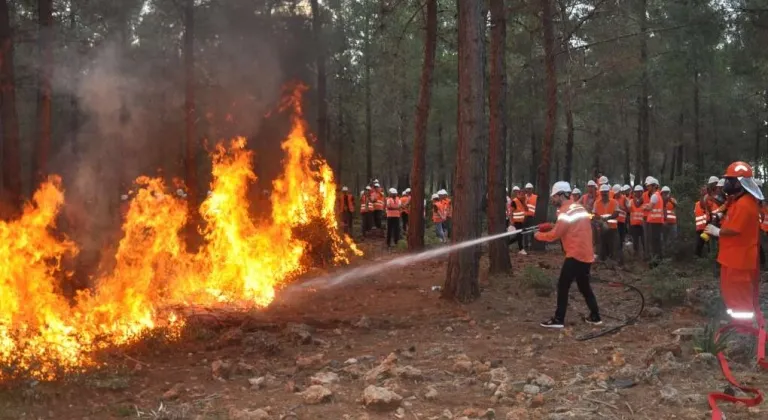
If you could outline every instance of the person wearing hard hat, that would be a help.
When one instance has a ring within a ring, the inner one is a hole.
[[[646,234],[650,252],[651,264],[653,266],[657,265],[663,257],[663,251],[664,215],[664,203],[659,190],[660,188],[659,182],[655,177],[650,177],[646,181],[648,188],[647,192],[649,197],[645,209],[648,213],[646,220],[647,227]]]
[[[438,193],[439,198],[442,203],[445,219],[443,224],[446,238],[450,239],[452,230],[452,203],[447,191],[444,189],[440,189]]]
[[[406,188],[403,192],[401,199],[400,197],[401,207],[401,211],[402,231],[407,238],[410,211],[411,195],[411,188]]]
[[[445,213],[443,209],[443,204],[440,199],[438,194],[434,194],[431,196],[432,206],[432,221],[435,228],[436,235],[441,243],[445,243],[446,239],[444,227],[445,217]]]
[[[618,239],[618,222],[619,210],[617,202],[610,198],[609,194],[611,190],[611,186],[604,182],[599,189],[600,195],[599,199],[595,202],[593,221],[600,236],[600,249],[599,256],[601,261],[605,261],[610,258],[615,258],[618,262],[623,262],[620,245],[616,251]]]
[[[629,185],[619,186],[619,192],[613,196],[616,201],[619,209],[619,216],[617,219],[618,223],[619,245],[623,248],[627,237],[629,221],[631,188]]]
[[[762,192],[755,182],[752,167],[745,162],[734,162],[725,170],[723,191],[727,194],[729,203],[720,227],[710,224],[705,229],[705,233],[711,236],[720,238],[720,245],[717,260],[720,265],[721,294],[728,313],[734,322],[752,326],[755,319],[761,329],[764,323],[759,303],[759,201],[764,199]]]
[[[572,191],[571,195],[574,202],[579,202],[582,196],[581,190],[577,188],[574,188]]]
[[[388,191],[389,194],[386,200],[387,231],[386,240],[387,247],[390,248],[393,244],[397,245],[400,239],[401,207],[401,202],[396,189],[391,187]]]
[[[581,198],[580,203],[588,212],[592,213],[593,209],[597,196],[597,189],[598,187],[595,181],[590,180],[587,184],[586,193]]]
[[[354,199],[347,186],[342,186],[341,192],[337,198],[337,213],[342,224],[343,232],[348,235],[350,235],[353,221],[353,217],[355,206]]]
[[[676,211],[678,203],[671,193],[671,189],[667,186],[661,187],[661,195],[663,203],[664,217],[663,239],[663,243],[667,250],[671,249],[673,243],[677,238],[677,220]]]
[[[360,208],[362,228],[362,233],[363,237],[367,236],[368,232],[372,229],[374,224],[373,220],[374,208],[373,197],[372,195],[373,191],[371,186],[366,186],[365,189],[361,195],[360,204]]]
[[[378,182],[378,180],[375,180],[372,190],[371,194],[371,198],[373,202],[373,218],[374,226],[378,229],[383,229],[383,219],[385,214],[384,203],[384,199],[385,199],[382,187]]]
[[[640,248],[642,247],[643,257],[646,253],[645,230],[645,214],[643,198],[644,188],[639,184],[634,187],[632,196],[629,203],[629,219],[630,221],[629,232],[632,239],[634,254],[636,258],[640,255]]]
[[[534,226],[537,201],[538,196],[534,192],[534,187],[532,183],[527,183],[525,186],[524,197],[525,195],[525,203],[526,208],[524,225],[526,228]],[[532,244],[532,235],[526,235],[523,239],[525,249],[530,251]]]
[[[565,260],[561,269],[557,287],[557,307],[553,317],[541,323],[542,327],[560,329],[564,327],[570,287],[575,280],[579,290],[583,296],[590,311],[590,315],[584,320],[591,324],[598,325],[602,323],[596,298],[590,286],[590,275],[591,265],[594,261],[590,215],[582,205],[573,202],[570,196],[571,191],[570,184],[560,180],[554,184],[551,191],[550,200],[551,204],[560,211],[555,225],[545,224],[540,225],[539,231],[535,233],[535,239],[544,242],[553,242],[561,239],[565,256]]]
[[[518,186],[513,186],[512,191],[510,210],[512,220],[512,224],[516,230],[522,230],[525,226],[525,215],[526,207],[524,203],[524,195]],[[519,249],[518,253],[521,255],[527,255],[527,253],[524,246],[523,235],[518,235],[515,237],[510,237],[510,243],[516,239],[518,244]]]

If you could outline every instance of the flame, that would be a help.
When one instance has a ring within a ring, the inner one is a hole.
[[[298,86],[285,100],[282,109],[292,111],[292,128],[282,147],[286,155],[283,172],[274,182],[271,220],[257,222],[248,214],[247,188],[256,180],[245,138],[234,139],[228,145],[219,144],[212,153],[212,192],[200,206],[204,243],[193,252],[188,251],[182,233],[188,221],[188,207],[183,198],[167,192],[167,187],[160,178],[139,177],[122,228],[124,234],[117,247],[114,269],[96,280],[93,290],[80,292],[72,304],[56,288],[64,274],[61,264],[63,258],[78,253],[74,243],[54,233],[56,217],[64,202],[61,180],[54,176],[41,186],[19,219],[0,223],[0,380],[24,376],[48,380],[97,365],[96,351],[130,343],[156,330],[171,338],[178,337],[184,325],[183,307],[203,305],[236,305],[240,307],[266,307],[274,300],[279,288],[309,269],[306,258],[312,250],[312,244],[298,233],[303,228],[320,226],[322,237],[329,239],[334,264],[348,263],[352,255],[363,255],[351,239],[339,233],[335,212],[336,188],[332,171],[325,161],[315,156],[301,109],[302,86]]]

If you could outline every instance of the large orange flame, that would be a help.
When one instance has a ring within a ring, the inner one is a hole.
[[[271,303],[280,287],[308,269],[304,258],[310,250],[310,244],[296,234],[298,227],[321,226],[330,243],[334,263],[347,263],[352,255],[362,255],[350,238],[339,234],[335,213],[336,188],[330,167],[315,155],[307,139],[307,128],[301,113],[301,87],[292,92],[283,104],[292,111],[292,130],[282,146],[286,154],[283,173],[274,183],[271,221],[256,223],[248,212],[247,189],[256,179],[251,165],[252,153],[246,150],[244,138],[235,139],[228,145],[219,144],[212,155],[213,163],[211,193],[199,208],[205,225],[200,230],[206,242],[195,252],[187,252],[181,233],[187,221],[187,205],[183,200],[166,192],[162,179],[139,177],[136,182],[138,188],[123,223],[123,235],[116,253],[114,270],[97,280],[93,291],[80,292],[73,306],[61,296],[56,286],[63,274],[59,265],[63,257],[78,252],[73,242],[53,235],[55,220],[64,200],[60,179],[54,176],[39,189],[18,220],[0,223],[0,380],[22,376],[48,380],[67,372],[78,371],[96,364],[93,352],[111,346],[127,344],[160,327],[168,334],[175,335],[185,323],[177,309],[190,305],[236,305],[240,307],[265,307]]]

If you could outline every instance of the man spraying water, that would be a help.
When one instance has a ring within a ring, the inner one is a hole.
[[[571,198],[571,188],[569,182],[559,181],[554,184],[551,191],[550,201],[558,210],[558,217],[554,226],[545,223],[539,226],[539,231],[535,233],[535,239],[544,242],[550,242],[561,240],[566,257],[559,276],[557,291],[557,306],[554,317],[540,324],[544,328],[563,328],[564,324],[570,287],[575,279],[579,290],[583,296],[590,311],[590,316],[584,320],[592,325],[598,325],[602,323],[596,298],[591,288],[589,280],[591,265],[594,261],[590,215],[582,205],[574,202]]]

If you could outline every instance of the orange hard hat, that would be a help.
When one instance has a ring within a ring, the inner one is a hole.
[[[729,165],[725,172],[724,177],[749,178],[753,178],[753,171],[752,167],[748,164],[742,161],[736,161]]]

